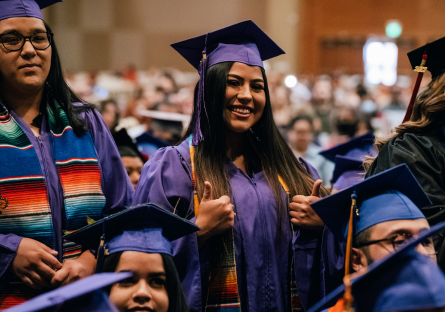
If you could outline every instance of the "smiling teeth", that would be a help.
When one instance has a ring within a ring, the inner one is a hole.
[[[250,111],[249,109],[238,108],[234,108],[233,111],[239,113],[243,114],[247,114],[251,112]]]

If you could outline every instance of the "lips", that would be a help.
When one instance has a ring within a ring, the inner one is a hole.
[[[242,115],[246,116],[253,112],[253,110],[251,107],[243,106],[229,106],[228,109],[232,112],[238,115]]]
[[[19,66],[19,69],[25,68],[29,68],[40,67],[40,65],[36,64],[27,64]]]
[[[137,306],[139,307],[134,307],[130,309],[127,309],[128,312],[132,312],[147,311],[151,312],[154,310],[148,307],[141,307]]]

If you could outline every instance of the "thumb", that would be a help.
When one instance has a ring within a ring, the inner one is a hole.
[[[314,196],[319,197],[320,192],[320,188],[323,181],[320,179],[315,182],[313,187],[311,196]]]
[[[205,181],[205,185],[204,192],[202,199],[202,202],[209,201],[209,200],[213,200],[212,186],[209,181]]]

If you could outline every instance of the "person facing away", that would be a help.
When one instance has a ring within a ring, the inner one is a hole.
[[[177,312],[187,312],[188,310],[175,265],[172,258],[172,241],[200,230],[195,224],[153,204],[143,204],[132,207],[112,216],[107,217],[66,236],[67,240],[80,244],[87,248],[98,250],[98,264],[95,272],[133,272],[132,276],[113,285],[107,289],[110,300],[117,308],[119,312],[136,311]]]
[[[289,144],[296,157],[301,157],[316,169],[324,183],[328,185],[332,177],[332,173],[334,169],[333,163],[327,160],[318,153],[322,151],[322,148],[314,143],[314,129],[312,116],[304,115],[299,115],[292,120],[289,124],[288,136]]]
[[[15,305],[48,290],[93,274],[96,261],[92,253],[75,245],[64,244],[62,237],[64,231],[74,231],[87,224],[88,218],[99,219],[103,214],[131,203],[133,191],[112,138],[100,115],[89,104],[84,104],[70,89],[64,80],[59,57],[51,29],[43,20],[40,9],[57,1],[8,0],[0,2],[0,153],[2,168],[0,176],[0,309]]]
[[[444,123],[445,117],[445,81],[443,57],[445,50],[445,37],[444,37],[408,53],[408,57],[413,69],[420,70],[427,70],[421,65],[425,53],[427,58],[425,66],[431,72],[432,78],[426,89],[417,96],[411,111],[406,114],[407,121],[396,127],[393,137],[375,140],[375,146],[378,151],[378,157],[369,159],[365,162],[366,178],[403,163],[407,164],[434,205],[421,209],[431,226],[432,225],[445,220],[444,204],[445,200],[445,127]],[[441,269],[445,271],[444,241],[439,242],[441,246],[438,251],[438,262]]]
[[[306,303],[310,285],[311,263],[305,260],[312,258],[316,249],[311,247],[323,225],[311,210],[309,203],[326,194],[326,190],[320,187],[321,181],[314,182],[317,175],[314,169],[304,161],[295,157],[280,134],[273,120],[267,82],[262,61],[284,52],[250,20],[205,35],[174,44],[174,48],[198,70],[201,76],[197,86],[192,121],[180,145],[160,149],[145,165],[135,194],[134,204],[149,202],[155,203],[192,221],[202,230],[173,242],[173,256],[190,311],[213,311],[230,308],[234,311],[285,311],[291,308],[291,282],[293,269],[299,278],[298,290],[302,304]],[[294,252],[292,248],[293,233],[288,210],[289,206],[286,188],[293,197],[292,207],[296,214],[291,221],[296,224]],[[300,305],[295,290],[292,303]]]
[[[420,209],[432,204],[407,166],[402,164],[347,188],[312,204],[312,208],[335,236],[335,242],[325,248],[337,248],[343,251],[343,255],[337,259],[338,267],[328,267],[326,271],[326,295],[341,284],[345,271],[349,271],[350,267],[356,272],[364,270],[375,261],[380,260],[400,249],[408,239],[415,237],[423,230],[430,228]],[[433,242],[429,240],[417,245],[417,251],[436,260],[436,254]],[[345,256],[349,248],[351,252],[351,266],[344,263],[349,263]],[[349,236],[353,246],[347,245]],[[350,221],[351,212],[353,217]],[[349,231],[351,224],[353,228]]]

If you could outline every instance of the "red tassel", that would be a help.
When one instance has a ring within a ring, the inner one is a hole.
[[[408,106],[407,111],[402,123],[404,123],[407,121],[409,121],[412,113],[414,103],[418,93],[424,72],[427,70],[427,67],[424,67],[425,64],[427,59],[427,55],[425,53],[422,58],[422,61],[420,66],[415,66],[417,67],[413,70],[417,72],[418,72],[417,80],[416,81],[410,101]]]

